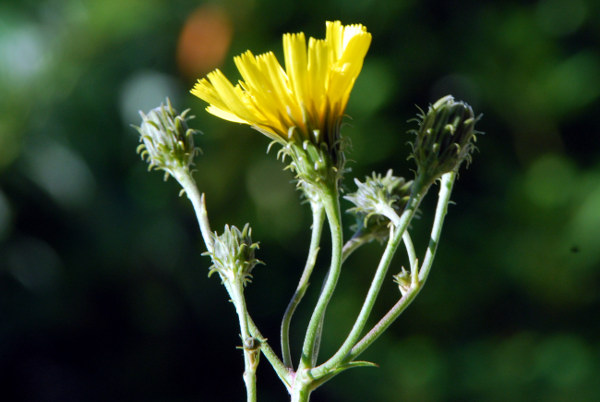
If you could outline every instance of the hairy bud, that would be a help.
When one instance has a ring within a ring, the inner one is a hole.
[[[246,224],[241,232],[236,226],[226,225],[221,235],[214,234],[213,237],[214,242],[213,247],[213,251],[204,253],[212,258],[213,264],[210,268],[209,276],[216,272],[218,272],[223,281],[232,281],[239,279],[244,285],[251,280],[251,273],[254,267],[262,262],[255,258],[255,250],[259,248],[258,243],[252,242],[250,225]]]
[[[189,109],[180,114],[174,110],[168,98],[165,105],[162,104],[146,114],[140,111],[142,122],[141,127],[136,127],[140,134],[141,143],[136,151],[149,163],[149,169],[154,168],[164,170],[166,178],[175,171],[179,169],[188,169],[193,163],[194,158],[199,149],[194,146],[193,136],[197,131],[188,127],[187,121],[194,117],[187,115]]]
[[[416,136],[411,157],[415,159],[418,169],[416,173],[428,182],[434,181],[443,174],[457,169],[464,160],[469,161],[476,137],[475,124],[479,118],[475,116],[471,107],[462,101],[456,102],[452,96],[448,95],[440,99],[428,108],[427,113],[422,113],[417,119],[419,126],[417,130],[411,130]]]

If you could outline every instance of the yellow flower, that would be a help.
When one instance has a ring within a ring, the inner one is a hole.
[[[308,47],[303,33],[283,35],[285,70],[281,67],[272,51],[255,57],[249,50],[233,59],[243,79],[235,87],[218,68],[196,83],[191,93],[209,103],[207,111],[223,119],[249,125],[281,144],[300,140],[300,144],[307,141],[317,146],[326,145],[330,153],[339,147],[339,126],[346,107],[351,90],[360,71],[371,41],[371,36],[362,25],[343,25],[338,21],[326,23],[326,39],[309,38]]]

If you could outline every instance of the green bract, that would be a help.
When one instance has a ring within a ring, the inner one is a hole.
[[[341,179],[344,170],[345,158],[343,150],[345,142],[339,135],[339,126],[335,136],[337,140],[333,143],[311,141],[302,139],[295,127],[291,127],[288,132],[289,142],[280,144],[283,146],[278,153],[278,158],[284,160],[287,156],[291,160],[287,168],[294,172],[299,186],[304,192],[308,199],[314,199],[314,193],[320,191],[325,188],[336,188]],[[314,136],[319,138],[319,133],[315,130]]]
[[[404,178],[393,175],[393,171],[389,169],[385,176],[373,172],[371,177],[367,176],[363,182],[357,179],[354,180],[357,186],[357,190],[345,196],[344,198],[356,205],[346,211],[356,216],[357,220],[356,231],[360,231],[364,234],[371,234],[375,238],[383,240],[388,236],[389,232],[387,227],[389,222],[395,219],[394,215],[400,214],[409,199],[412,181],[406,182]]]
[[[469,160],[471,152],[474,148],[475,134],[475,124],[479,118],[475,116],[471,107],[462,101],[456,102],[452,96],[448,95],[440,99],[428,108],[427,113],[422,112],[417,119],[419,126],[417,130],[411,130],[416,136],[411,157],[415,159],[418,168],[417,175],[427,182],[432,182],[437,179],[443,174],[456,170],[464,160]]]
[[[136,127],[140,134],[141,143],[137,150],[149,164],[149,169],[154,168],[164,170],[166,174],[165,179],[170,174],[174,176],[174,171],[181,169],[187,169],[193,164],[193,160],[199,149],[194,146],[193,136],[198,131],[188,127],[187,122],[194,116],[187,116],[189,108],[179,115],[173,108],[168,98],[165,105],[162,104],[146,114],[140,111],[142,122],[141,127]]]
[[[259,248],[259,244],[252,242],[250,225],[246,224],[241,232],[236,226],[225,225],[223,233],[220,235],[213,233],[213,251],[205,253],[211,257],[213,264],[210,268],[209,272],[209,276],[216,272],[218,272],[223,281],[228,281],[232,282],[239,279],[244,285],[251,280],[251,273],[253,269],[260,261],[255,258],[255,250]]]

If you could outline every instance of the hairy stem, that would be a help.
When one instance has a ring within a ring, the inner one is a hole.
[[[324,188],[322,192],[322,200],[328,220],[331,235],[332,251],[330,267],[325,282],[310,320],[307,330],[302,350],[301,361],[299,367],[299,371],[311,366],[314,354],[315,347],[319,342],[319,335],[326,309],[330,301],[336,286],[341,270],[343,238],[339,202],[339,197],[336,185],[331,188]]]
[[[401,298],[386,314],[350,351],[346,357],[345,361],[351,361],[355,359],[377,339],[398,317],[411,303],[416,297],[424,285],[430,270],[440,237],[444,219],[446,215],[454,180],[456,176],[456,172],[451,172],[443,175],[441,181],[437,206],[428,249],[419,272],[418,278]]]
[[[297,307],[304,296],[309,285],[309,280],[315,265],[320,243],[324,219],[324,211],[322,205],[311,204],[313,217],[311,238],[307,260],[296,290],[287,307],[282,320],[281,329],[281,346],[283,358],[283,362],[286,367],[293,368],[289,339],[289,330],[292,317]]]
[[[255,338],[259,340],[262,353],[267,359],[282,382],[288,391],[291,391],[292,383],[292,370],[284,365],[275,352],[268,343],[267,339],[262,334],[250,316],[248,316],[248,322],[251,334]]]
[[[208,251],[213,252],[213,245],[212,232],[210,228],[205,201],[205,195],[200,193],[194,179],[186,168],[173,172],[173,177],[179,182],[193,206],[204,242]]]
[[[381,258],[362,307],[352,328],[345,341],[335,354],[325,363],[311,371],[311,375],[315,378],[319,378],[327,374],[345,361],[352,348],[359,339],[369,317],[386,275],[392,259],[425,193],[428,188],[418,187],[415,184],[413,191],[405,209],[400,218],[394,222],[393,234],[389,238],[386,248]]]
[[[243,290],[243,285],[241,280],[234,280],[229,288],[234,305],[238,316],[242,342],[242,347],[244,354],[244,358],[245,368],[243,377],[246,388],[247,398],[247,402],[256,402],[256,371],[260,354],[260,346],[255,344],[256,340],[250,335],[249,322]]]

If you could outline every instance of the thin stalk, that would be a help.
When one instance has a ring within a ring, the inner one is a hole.
[[[198,222],[201,233],[207,249],[209,252],[213,252],[213,241],[205,203],[205,196],[203,192],[201,195],[195,182],[195,181],[187,169],[183,170],[175,171],[173,173],[174,178],[179,182],[193,206]]]
[[[343,262],[356,250],[367,242],[366,238],[357,233],[344,244],[342,251],[342,260]]]
[[[362,307],[352,328],[345,341],[335,354],[326,362],[311,371],[311,376],[315,378],[319,378],[337,367],[346,360],[346,357],[359,339],[369,317],[386,275],[390,264],[400,242],[422,199],[427,189],[414,185],[412,194],[402,215],[394,224],[393,234],[389,239],[374,276]]]
[[[443,175],[441,180],[438,203],[436,207],[436,212],[430,238],[429,244],[420,269],[418,278],[420,282],[424,282],[429,274],[437,249],[441,235],[444,220],[446,215],[451,193],[456,176],[456,172],[451,172]]]
[[[331,186],[334,188],[325,188],[322,192],[322,200],[328,220],[331,236],[332,250],[330,267],[325,282],[310,320],[307,330],[302,350],[301,360],[298,371],[311,366],[314,354],[315,347],[319,340],[318,339],[323,316],[334,292],[341,270],[343,239],[339,201],[339,197],[336,186]]]
[[[320,243],[324,219],[324,211],[322,206],[317,204],[311,203],[313,217],[311,239],[307,258],[304,269],[294,294],[287,307],[282,320],[281,329],[281,348],[283,356],[283,362],[286,367],[293,368],[289,339],[289,330],[292,317],[297,307],[304,296],[309,285],[309,280],[315,265]]]
[[[411,277],[415,278],[418,273],[418,261],[416,257],[416,254],[412,240],[412,239],[407,229],[402,237],[404,242],[411,271]]]
[[[248,315],[246,307],[245,298],[243,294],[243,283],[239,280],[234,280],[230,287],[232,300],[234,304],[238,316],[242,342],[242,346],[244,357],[245,368],[243,377],[246,388],[247,398],[247,402],[256,402],[257,395],[256,392],[256,371],[258,364],[258,358],[260,351],[248,344],[254,341],[250,334]]]
[[[417,295],[421,288],[420,284],[411,285],[411,287],[383,318],[355,345],[352,348],[346,357],[345,361],[351,361],[355,359],[377,339],[411,303]]]
[[[410,235],[408,231],[409,230],[405,230],[402,237],[405,247],[409,261],[411,272],[411,276],[416,277],[418,269],[416,255],[413,243]],[[383,206],[383,214],[393,223],[396,228],[402,225],[401,219],[398,215],[394,209],[388,206]]]
[[[288,391],[291,391],[292,383],[292,376],[293,372],[287,367],[283,363],[268,343],[266,338],[262,335],[258,328],[250,316],[248,316],[248,322],[250,331],[253,337],[260,341],[260,347],[263,354],[267,359],[282,382]]]
[[[282,362],[268,343],[266,338],[262,334],[253,320],[249,313],[247,313],[247,320],[249,329],[252,336],[260,342],[260,348],[263,354],[267,359],[280,379],[283,383],[287,390],[291,390],[291,385],[292,381],[291,376],[292,372],[288,368],[284,366]],[[233,292],[228,282],[224,281],[223,283],[232,300],[233,300]]]
[[[447,173],[442,176],[437,206],[428,249],[419,273],[418,281],[414,282],[409,289],[402,297],[370,331],[352,348],[344,361],[351,361],[355,359],[377,339],[398,317],[411,303],[416,297],[424,285],[429,273],[441,234],[444,219],[446,215],[454,180],[456,176],[455,172]]]

